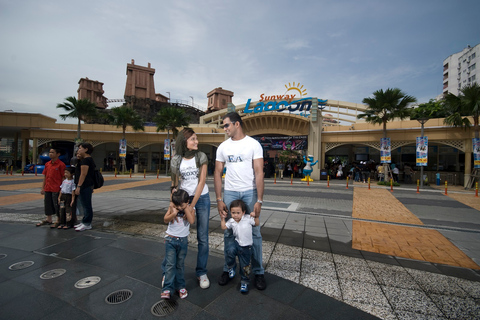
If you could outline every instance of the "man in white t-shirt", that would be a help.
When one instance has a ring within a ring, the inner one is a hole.
[[[263,201],[264,184],[263,167],[263,150],[259,142],[245,134],[242,127],[242,120],[239,114],[235,112],[229,112],[223,118],[223,127],[226,133],[229,138],[220,145],[217,150],[214,177],[214,184],[219,214],[225,218],[229,215],[228,209],[232,201],[240,199],[244,201],[248,209],[248,214],[253,211],[256,217],[260,217],[261,208]],[[255,285],[257,289],[262,290],[266,289],[266,284],[264,276],[264,269],[262,263],[262,238],[259,225],[252,228],[253,245],[252,264],[252,272],[255,276]],[[227,256],[227,250],[234,245],[234,237],[232,230],[226,229],[224,235],[224,247],[225,259]],[[229,268],[225,262],[222,275],[218,281],[219,285],[226,285],[230,279],[228,272]],[[222,175],[224,167],[226,167],[224,194],[222,199]]]

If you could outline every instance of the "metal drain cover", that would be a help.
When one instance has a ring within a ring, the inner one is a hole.
[[[0,254],[0,259],[4,259],[6,256],[7,258],[7,254]]]
[[[101,278],[97,276],[91,276],[82,279],[76,282],[75,285],[76,288],[81,289],[87,288],[92,286],[95,285],[101,281]]]
[[[124,302],[128,300],[132,297],[133,293],[131,290],[126,289],[122,289],[114,292],[110,294],[105,298],[105,302],[108,304],[119,304]]]
[[[166,316],[171,313],[176,309],[178,305],[176,301],[172,300],[161,300],[152,306],[151,311],[151,313],[155,316],[159,316],[161,317]]]
[[[66,271],[65,269],[54,269],[49,271],[48,271],[44,273],[41,275],[40,276],[41,279],[46,279],[46,280],[55,278],[60,276],[67,272]]]
[[[19,270],[27,268],[33,265],[35,263],[32,261],[24,261],[13,264],[8,268],[11,270]]]

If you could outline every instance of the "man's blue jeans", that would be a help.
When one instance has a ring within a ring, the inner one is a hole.
[[[83,211],[84,215],[82,221],[83,225],[91,225],[93,217],[92,198],[93,191],[93,187],[94,186],[90,187],[81,188],[79,198],[81,203],[81,207],[83,207]]]
[[[172,292],[185,288],[184,267],[185,258],[187,254],[188,248],[188,237],[181,237],[181,238],[166,236],[165,239],[165,249],[166,251],[164,260],[162,264],[163,273],[165,277],[164,284],[162,291],[169,290]]]
[[[262,238],[260,230],[260,226],[252,226],[252,233],[253,240],[252,251],[252,273],[256,275],[264,275],[264,269],[262,263]],[[247,206],[247,212],[244,214],[250,214],[253,210],[254,206],[257,201],[257,193],[256,189],[241,192],[225,190],[223,200],[229,209],[231,202],[239,199],[244,201]],[[225,258],[224,271],[228,273],[227,258],[227,252],[236,244],[232,229],[227,229],[224,233],[224,254]],[[230,218],[230,213],[227,218]],[[235,269],[236,265],[233,266]]]
[[[197,234],[198,248],[197,261],[196,272],[197,278],[207,273],[207,264],[209,252],[209,247],[208,243],[209,237],[209,228],[210,206],[210,197],[208,193],[200,197],[195,206],[196,212],[196,220]]]

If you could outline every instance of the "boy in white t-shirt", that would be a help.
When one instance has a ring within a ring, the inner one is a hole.
[[[171,292],[178,290],[181,299],[186,298],[188,294],[185,287],[184,270],[184,263],[188,247],[189,226],[195,222],[195,216],[194,209],[190,206],[188,206],[189,196],[185,190],[180,189],[172,194],[170,205],[163,221],[168,224],[165,239],[165,257],[162,266],[164,274],[163,288],[161,295],[161,299],[170,299]]]
[[[246,204],[241,200],[233,200],[230,206],[230,213],[232,217],[225,223],[225,217],[221,216],[221,226],[223,230],[232,229],[235,237],[235,245],[230,247],[227,251],[227,257],[226,261],[228,268],[229,277],[232,278],[235,276],[235,260],[238,256],[240,266],[241,284],[240,293],[247,294],[249,290],[251,263],[252,247],[253,242],[252,231],[252,226],[259,226],[259,218],[255,216],[254,211],[247,216],[245,215],[247,208]]]

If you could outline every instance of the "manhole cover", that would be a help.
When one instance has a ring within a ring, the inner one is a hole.
[[[173,312],[177,307],[177,302],[173,300],[161,300],[152,306],[151,311],[151,313],[155,316],[165,316]]]
[[[60,276],[67,272],[66,271],[65,269],[54,269],[49,271],[48,271],[44,273],[41,275],[40,276],[41,279],[52,279]]]
[[[8,256],[6,255],[8,254],[0,254],[0,259],[2,259]]]
[[[132,297],[133,293],[131,290],[126,289],[122,289],[114,292],[110,294],[105,298],[105,302],[109,304],[118,304],[122,303],[126,301]]]
[[[35,263],[32,261],[24,261],[13,264],[8,268],[11,270],[19,270],[27,268],[33,265]]]
[[[87,288],[92,286],[95,285],[101,281],[101,278],[97,276],[89,276],[91,277],[87,277],[80,280],[75,283],[75,287],[79,289]]]

